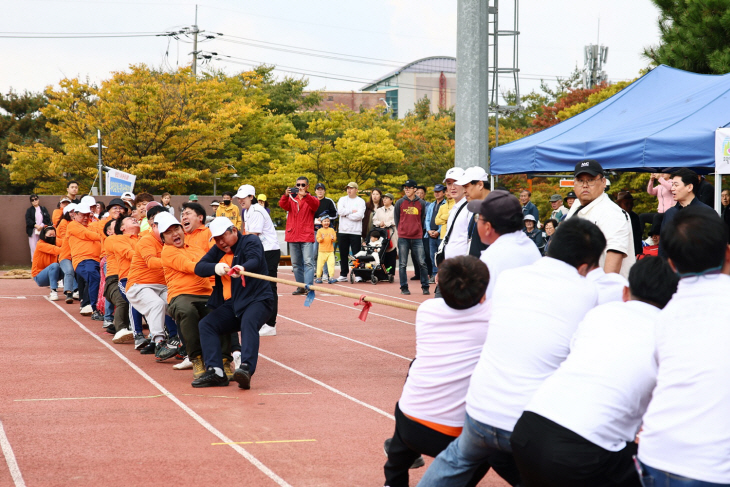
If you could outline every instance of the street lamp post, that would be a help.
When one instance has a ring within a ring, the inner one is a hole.
[[[91,148],[96,148],[98,153],[98,160],[97,164],[98,170],[98,186],[99,196],[103,195],[102,181],[104,168],[102,160],[102,150],[107,147],[103,146],[102,143],[101,133],[99,129],[97,131],[97,144],[89,146]]]
[[[216,177],[215,174],[217,174],[217,170],[213,172],[214,176],[214,183],[213,196],[217,196],[217,182],[221,179],[220,177]],[[226,164],[226,169],[231,168],[234,172],[235,173],[229,175],[229,177],[234,178],[238,178],[238,176],[237,171],[235,167],[229,164]]]

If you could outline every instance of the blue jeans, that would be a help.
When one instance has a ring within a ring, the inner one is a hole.
[[[51,290],[56,291],[58,285],[59,275],[61,271],[59,263],[52,263],[33,278],[39,287],[45,287],[50,286]]]
[[[453,487],[466,485],[480,466],[487,461],[493,469],[511,485],[517,485],[520,481],[519,472],[512,456],[512,449],[509,441],[511,432],[478,422],[466,414],[464,426],[461,435],[437,456],[419,483],[417,487]]]
[[[289,246],[293,271],[297,282],[312,285],[315,271],[315,263],[313,251],[314,246],[313,242],[289,242]]]
[[[730,484],[720,484],[692,479],[684,477],[660,470],[641,463],[643,474],[641,480],[645,487],[726,487]]]
[[[432,275],[436,276],[438,271],[435,259],[435,255],[443,239],[439,238],[437,239],[430,239],[430,253],[432,265],[433,266]]]
[[[65,260],[61,260],[59,264],[64,275],[64,293],[71,293],[78,289],[78,285],[76,281],[72,261],[68,259],[63,259]]]
[[[406,268],[407,268],[408,255],[409,249],[412,254],[412,259],[414,266],[419,266],[420,270],[420,279],[422,289],[429,289],[428,274],[425,262],[425,257],[424,253],[423,242],[421,238],[412,239],[404,238],[398,238],[399,269],[399,273],[400,289],[408,289],[408,280]]]
[[[85,281],[88,292],[88,296],[91,306],[94,311],[97,311],[96,305],[98,297],[100,282],[100,273],[99,262],[95,261],[90,258],[79,263],[76,268],[76,272],[78,276]]]
[[[142,317],[140,313],[130,305],[129,309],[130,315],[130,320],[133,325],[135,334],[143,334],[142,323]],[[128,302],[129,302],[126,296],[126,290],[127,278],[123,278],[118,281],[119,290],[124,298]]]

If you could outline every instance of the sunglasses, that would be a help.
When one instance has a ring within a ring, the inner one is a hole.
[[[36,197],[33,198],[31,198],[31,201],[37,201],[40,199]]]
[[[307,185],[306,183],[302,184],[298,183],[295,185],[298,187],[306,187]]]

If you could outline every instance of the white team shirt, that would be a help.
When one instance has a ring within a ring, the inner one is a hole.
[[[261,240],[265,251],[274,250],[280,250],[280,246],[278,240],[277,233],[270,216],[263,206],[256,204],[252,204],[243,214],[243,220],[245,223],[245,229],[247,233],[257,233]]]
[[[628,302],[612,302],[595,308],[587,313],[573,337],[570,353],[554,374],[547,378],[535,393],[525,410],[541,415],[609,451],[618,452],[635,439],[655,385],[657,367],[654,357],[654,327],[659,308],[639,301]]]
[[[628,279],[628,274],[631,267],[636,261],[633,239],[633,233],[629,216],[617,205],[611,201],[607,194],[603,193],[597,198],[578,212],[580,201],[576,199],[569,212],[566,219],[576,216],[591,221],[599,227],[606,238],[607,246],[600,258],[599,267],[604,267],[607,250],[614,250],[627,255],[622,261],[620,273],[624,278]]]
[[[599,296],[598,301],[598,305],[605,304],[614,301],[623,301],[623,292],[624,288],[629,286],[628,280],[619,274],[613,273],[606,273],[600,266],[587,274],[586,279],[594,284],[597,288]]]
[[[416,358],[409,371],[399,403],[400,410],[408,416],[443,425],[457,427],[463,426],[466,395],[471,375],[478,361],[486,338],[489,321],[490,305],[488,301],[465,310],[456,310],[448,306],[441,297],[425,301],[419,307],[416,318]]]
[[[658,365],[657,383],[644,420],[638,455],[641,461],[652,467],[692,479],[721,484],[730,484],[730,360],[730,322],[724,300],[730,295],[730,275],[712,275],[706,277],[681,279],[676,293],[667,305],[658,315],[655,338],[655,354]]]
[[[505,270],[518,267],[529,265],[540,259],[541,255],[533,241],[521,231],[501,235],[497,240],[481,253],[480,259],[486,264],[489,270],[489,282],[486,293],[487,299],[491,299],[498,276]]]
[[[467,200],[464,196],[459,202],[455,203],[453,207],[449,210],[449,216],[447,222],[447,231],[453,227],[449,240],[445,247],[444,254],[444,259],[460,256],[467,255],[469,250],[468,229],[470,218],[474,215],[465,208],[458,214],[458,218],[455,218],[457,213],[462,206],[467,204]]]
[[[552,374],[568,355],[570,342],[576,328],[587,312],[596,305],[597,297],[595,287],[579,274],[576,268],[556,259],[545,257],[531,265],[507,270],[502,273],[494,290],[489,331],[480,359],[472,376],[467,397],[467,413],[475,420],[510,432],[537,388]],[[545,290],[557,288],[570,298],[566,306],[555,306],[554,296]]]

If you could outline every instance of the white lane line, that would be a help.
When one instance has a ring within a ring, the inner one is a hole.
[[[389,319],[395,321],[410,325],[415,326],[415,323],[413,323],[395,318],[389,316],[376,313],[370,310],[368,314],[381,317]],[[353,307],[339,303],[334,302],[326,300],[320,298],[316,298],[316,301],[319,301],[331,304],[348,308],[353,310]],[[355,310],[359,312],[359,309],[355,308]]]
[[[259,353],[259,357],[263,358],[289,371],[315,383],[347,399],[367,408],[392,420],[395,420],[394,416],[376,407],[355,398],[339,390],[301,372],[271,358],[263,354]]]
[[[260,461],[242,447],[236,444],[229,438],[186,405],[136,365],[100,337],[95,334],[66,311],[55,302],[50,302],[55,306],[70,319],[86,332],[116,355],[140,375],[182,409],[208,431],[220,439],[223,443],[230,443],[229,446],[242,456],[278,485],[282,487],[292,487],[287,482],[277,475]]]
[[[406,360],[410,362],[412,359],[366,343],[341,335],[309,325],[300,321],[290,318],[281,314],[277,316],[301,325],[321,332],[327,334],[350,341],[379,351],[402,359]]]
[[[16,487],[25,487],[25,483],[16,460],[14,453],[5,432],[1,420],[0,422],[0,444],[13,481]]]
[[[27,297],[25,296],[14,296],[10,295],[12,296],[0,296],[0,298],[5,299],[27,299]],[[36,296],[39,297],[44,297],[42,296]]]
[[[365,294],[374,294],[387,297],[393,299],[405,301],[411,303],[420,305],[421,302],[399,297],[397,296],[393,296],[389,294],[378,293],[373,291],[370,291]],[[352,287],[337,283],[338,284],[331,284],[334,286],[338,286],[353,292],[363,294],[361,291],[363,291],[362,287],[358,288],[356,287]],[[289,274],[293,276],[293,273],[286,273],[282,272],[281,274]]]

